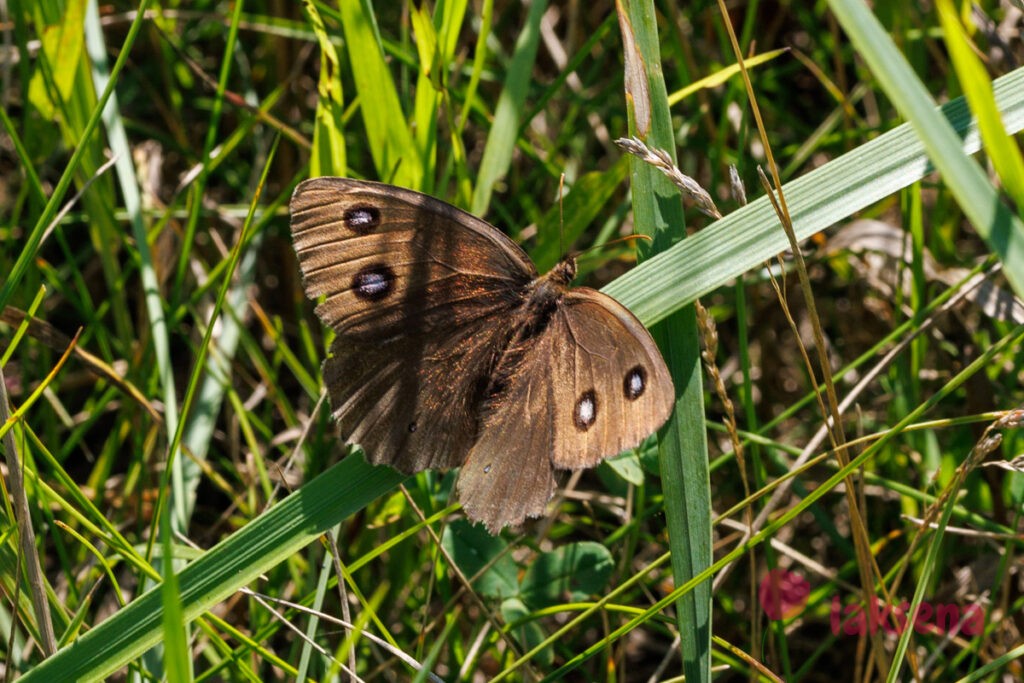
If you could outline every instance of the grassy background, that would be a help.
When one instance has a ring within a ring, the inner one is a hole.
[[[445,680],[651,680],[764,677],[791,680],[1012,680],[1022,676],[1021,477],[1018,467],[985,466],[1020,455],[1021,355],[1022,236],[1024,173],[1016,142],[1000,129],[997,105],[1011,134],[1024,127],[1019,11],[1007,3],[979,3],[986,24],[965,5],[874,2],[872,17],[860,3],[735,2],[724,17],[714,3],[448,3],[225,4],[91,6],[45,1],[9,3],[6,20],[0,171],[4,388],[14,416],[4,424],[5,504],[0,510],[0,660],[8,677],[71,678],[332,679],[352,668],[362,680],[405,680],[429,671]],[[696,335],[710,352],[707,391],[687,382],[673,423],[643,449],[567,481],[548,517],[491,539],[450,505],[452,473],[426,473],[407,480],[343,454],[319,388],[325,336],[300,288],[286,217],[291,188],[306,176],[331,173],[385,180],[429,192],[485,216],[524,245],[543,271],[563,255],[634,231],[657,234],[641,267],[623,244],[588,254],[581,264],[586,284],[603,285],[652,325],[669,359],[694,359]],[[648,109],[655,124],[647,141],[673,151],[679,167],[708,189],[726,218],[714,222],[668,191],[658,173],[616,148],[613,139],[637,132]],[[855,607],[880,602],[983,608],[977,630],[859,628]],[[756,173],[772,160],[804,259],[772,259],[789,244]],[[794,579],[793,610],[781,621],[757,591],[775,567]],[[730,24],[742,55],[766,57],[749,68],[749,90],[737,69]],[[730,190],[729,165],[746,184],[747,206]],[[712,324],[689,307],[698,295],[718,326]],[[713,510],[713,555],[707,545],[707,497]],[[707,416],[707,435],[685,416]],[[840,413],[843,429],[825,428]]]

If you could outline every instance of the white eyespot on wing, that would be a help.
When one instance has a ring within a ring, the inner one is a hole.
[[[637,365],[629,370],[624,377],[623,388],[624,397],[632,401],[637,399],[642,396],[647,386],[647,373],[645,369],[642,365]]]
[[[344,224],[353,232],[357,234],[364,235],[368,234],[378,227],[381,221],[381,216],[380,211],[377,207],[370,205],[357,205],[346,210],[343,215]]]
[[[394,290],[396,277],[393,271],[385,265],[378,264],[359,271],[353,278],[352,289],[358,298],[368,301],[379,301],[385,298]]]
[[[576,403],[573,414],[573,420],[576,428],[582,431],[586,431],[596,422],[598,406],[596,393],[593,389],[589,389],[580,396]]]

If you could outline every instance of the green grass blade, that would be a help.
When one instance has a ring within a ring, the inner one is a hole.
[[[668,96],[669,106],[674,106],[703,89],[712,89],[725,84],[732,78],[739,76],[740,72],[739,64],[732,64],[722,68],[708,76],[692,83]],[[779,49],[753,56],[744,60],[744,66],[751,70],[757,67],[770,62],[778,57],[786,54],[789,50]]]
[[[228,82],[233,72],[235,49],[238,42],[239,23],[244,2],[236,2],[233,7],[222,55],[215,92],[210,110],[209,119],[206,123],[206,133],[200,159],[198,176],[189,184],[190,210],[183,237],[179,249],[174,283],[171,292],[181,291],[189,263],[193,258],[193,250],[208,183],[213,166],[211,162],[214,157]],[[179,509],[175,515],[182,514]]]
[[[59,9],[54,2],[41,5],[37,19],[47,24],[38,27],[49,40],[43,40],[44,50],[39,54],[38,67],[29,90],[29,97],[44,119],[56,122],[64,143],[67,147],[84,149],[77,181],[82,190],[77,199],[91,219],[88,228],[110,295],[110,305],[104,312],[113,319],[116,340],[132,339],[135,334],[127,311],[121,263],[118,256],[122,247],[121,232],[114,218],[112,208],[116,202],[113,185],[109,176],[96,177],[107,160],[107,152],[102,138],[84,136],[88,120],[97,107],[96,92],[101,90],[90,73],[90,60],[87,55],[83,29],[86,18],[85,3],[71,4],[58,16]]]
[[[336,49],[328,34],[314,2],[305,0],[304,8],[320,48],[320,72],[318,82],[318,99],[314,124],[313,146],[310,161],[310,177],[329,175],[347,176],[347,165],[344,135],[344,98],[341,77],[341,66]]]
[[[745,272],[761,266],[764,261],[788,248],[788,242],[766,197],[761,197],[710,225],[666,251],[650,259],[608,285],[603,290],[629,307],[645,324],[651,325]],[[934,169],[929,162],[925,147],[909,123],[898,127],[785,185],[784,189],[798,240],[808,237],[915,182]],[[995,95],[1007,130],[1012,134],[1024,129],[1024,67],[995,80]],[[979,133],[964,98],[957,98],[937,110],[955,133],[967,154],[980,149]]]
[[[479,216],[484,215],[489,206],[494,186],[508,171],[517,139],[517,135],[540,38],[540,22],[548,3],[544,0],[538,0],[530,4],[530,11],[522,31],[517,39],[513,56],[508,68],[506,81],[495,110],[494,120],[489,131],[473,194],[471,212]]]
[[[359,510],[404,479],[402,475],[388,468],[369,466],[362,457],[349,457],[332,467],[240,530],[217,545],[178,573],[179,591],[185,621],[190,622],[206,611],[316,539],[320,534]],[[160,640],[163,611],[159,586],[140,597],[24,676],[25,683],[104,678],[125,665]]]
[[[103,111],[103,121],[116,158],[115,170],[139,255],[140,273],[158,374],[165,407],[164,423],[170,438],[178,424],[177,400],[165,309],[141,211],[141,199],[130,147],[118,107],[116,95],[112,94]],[[182,655],[187,649],[183,622],[176,616],[180,609],[169,551],[173,543],[173,528],[183,532],[185,528],[183,501],[181,486],[183,479],[181,458],[169,460],[174,488],[166,492],[175,507],[165,524],[161,524],[159,539],[164,551],[162,570],[172,580],[160,586],[166,617],[163,623],[163,642],[170,648],[160,653],[150,653],[148,668],[152,670],[165,666],[172,681],[188,679],[187,659],[183,660]],[[99,89],[110,84],[106,59],[106,45],[95,5],[91,5],[92,11],[86,16],[85,31],[93,67],[93,77]],[[150,584],[145,580],[140,584],[144,587]]]
[[[435,168],[437,153],[437,133],[439,118],[438,114],[442,99],[443,80],[442,71],[447,68],[438,46],[438,35],[428,9],[425,5],[418,9],[414,8],[410,9],[410,17],[419,58],[418,65],[414,107],[415,137],[419,156],[423,161],[425,168]],[[434,174],[426,174],[422,190],[429,193],[434,190]]]
[[[652,330],[672,374],[676,392],[676,406],[672,417],[658,434],[660,466],[674,582],[680,586],[712,564],[710,486],[703,397],[702,370],[694,306],[680,308]],[[660,45],[653,3],[648,0],[622,1],[618,7],[627,71],[635,67],[635,75],[625,75],[631,134],[646,137],[646,143],[666,150],[675,158],[674,134],[665,83],[660,66]],[[637,229],[654,237],[654,250],[669,243],[673,234],[683,229],[685,223],[678,189],[657,169],[631,156],[633,208]],[[711,654],[711,583],[704,582],[675,602],[684,672],[688,681],[710,681]],[[648,127],[649,135],[638,133]],[[649,115],[648,122],[637,120]]]
[[[978,120],[983,146],[1006,190],[1018,207],[1024,206],[1024,163],[1019,146],[1008,136],[1002,123],[992,90],[992,83],[980,60],[972,50],[963,27],[950,0],[939,0],[937,6],[951,60],[968,103]]]
[[[83,128],[80,139],[55,188],[29,235],[0,291],[0,311],[9,302],[36,255],[45,232],[56,215],[75,174],[91,148],[85,144],[92,136],[100,121],[103,108],[113,92],[117,76],[127,61],[133,44],[144,21],[148,0],[141,0],[136,17],[129,28],[120,52],[111,72],[111,78],[98,100]]]
[[[25,173],[26,179],[29,187],[36,198],[44,202],[46,198],[38,175],[32,163],[31,155],[25,146],[13,122],[9,117],[5,107],[0,107],[0,122],[3,126],[4,133],[8,136],[14,149],[17,159]]]
[[[339,4],[348,55],[360,103],[360,109],[378,177],[388,182],[415,189],[422,187],[424,174],[423,163],[409,129],[392,75],[385,60],[372,8],[367,0],[344,0]]]
[[[1002,200],[977,163],[963,152],[961,140],[943,117],[936,112],[933,99],[898,49],[885,29],[862,0],[830,0],[829,5],[885,92],[899,111],[916,130],[937,170],[942,174],[943,180],[976,230],[1002,262],[1006,276],[1018,296],[1024,296],[1024,224]]]
[[[244,321],[249,304],[249,292],[256,279],[260,251],[266,232],[263,228],[286,201],[287,194],[269,205],[256,226],[249,232],[252,236],[239,261],[236,276],[231,282],[224,301],[226,315],[219,316],[219,333],[216,340],[216,353],[207,355],[199,389],[196,393],[195,406],[184,429],[181,441],[190,458],[184,459],[182,492],[185,519],[190,521],[196,502],[196,492],[203,478],[202,468],[195,461],[206,461],[212,444],[216,441],[214,434],[217,427],[217,419],[223,408],[224,396],[231,384],[233,363],[245,332]]]
[[[169,508],[165,508],[161,516],[160,535],[162,554],[160,567],[163,580],[158,586],[163,610],[160,632],[162,636],[159,663],[165,671],[168,679],[171,683],[183,683],[192,679],[191,661],[188,644],[187,623],[184,616],[177,574],[175,572],[175,565],[178,561],[174,555],[174,537],[171,525],[171,516]],[[154,651],[150,650],[150,657],[155,658]]]
[[[140,259],[140,273],[153,346],[165,407],[164,419],[169,438],[176,428],[178,419],[176,392],[173,376],[174,372],[164,306],[141,211],[141,199],[130,147],[117,103],[117,96],[112,94],[104,111],[104,122],[112,149],[116,153],[115,171]],[[106,46],[98,14],[95,8],[86,17],[86,35],[94,70],[94,78],[98,86],[105,87],[110,82],[106,64]],[[180,482],[181,472],[174,479]],[[184,530],[184,526],[177,526],[177,530]]]

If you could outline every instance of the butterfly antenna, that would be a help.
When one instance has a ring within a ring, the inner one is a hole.
[[[649,242],[653,241],[650,236],[642,234],[634,234],[616,238],[599,244],[595,244],[580,252],[575,256],[580,257],[590,252],[598,249],[605,248],[628,241],[639,240],[646,240]]]
[[[564,188],[565,174],[564,172],[560,175],[558,196],[559,214],[559,252],[562,258],[565,256],[565,249],[563,241],[564,231],[563,199],[564,193]]]

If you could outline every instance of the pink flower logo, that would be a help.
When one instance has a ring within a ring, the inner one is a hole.
[[[760,583],[758,595],[760,603],[766,615],[773,620],[780,620],[792,618],[802,612],[807,602],[810,591],[810,585],[800,574],[777,568],[769,571]]]

